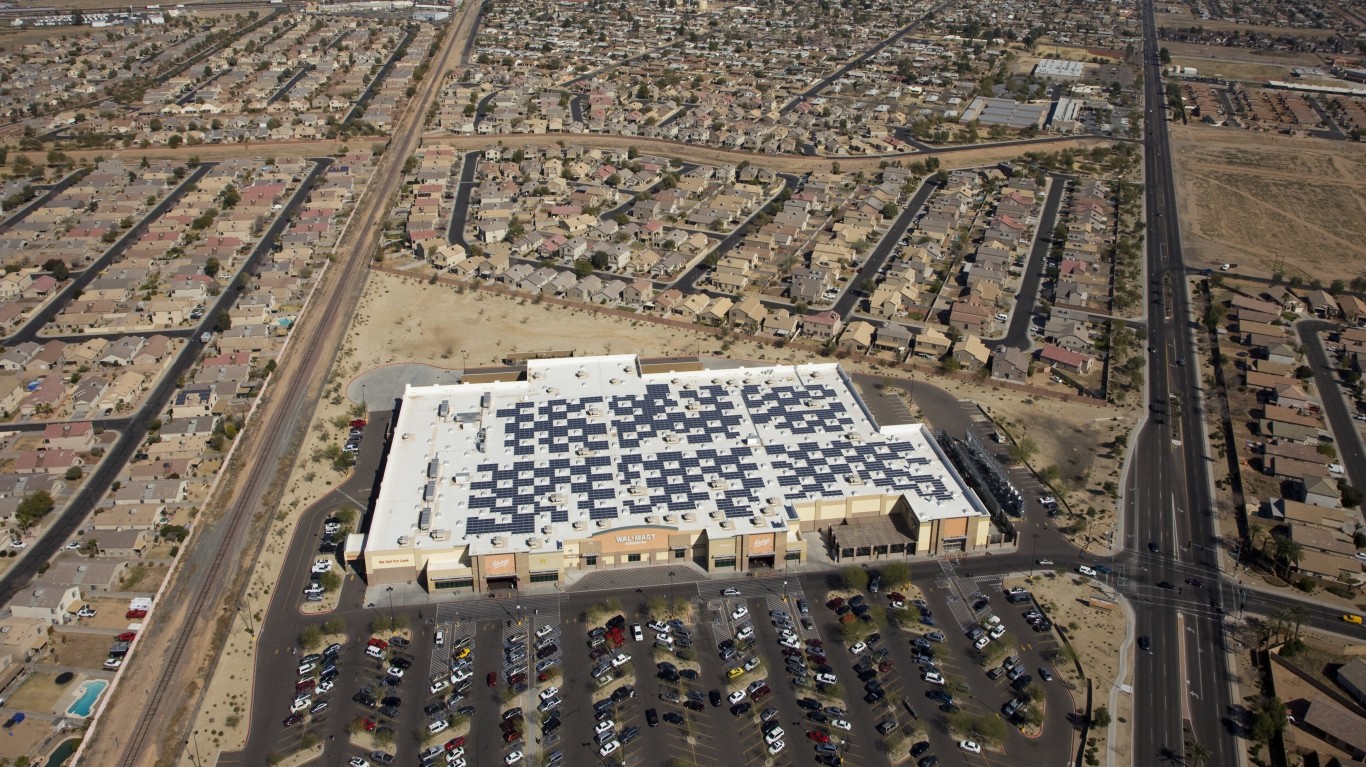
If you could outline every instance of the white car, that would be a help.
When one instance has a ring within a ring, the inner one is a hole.
[[[472,677],[472,673],[467,667],[463,666],[454,670],[450,678],[452,684],[457,685]]]
[[[848,648],[849,652],[854,655],[858,655],[866,651],[867,645],[863,642],[858,642]]]
[[[725,597],[737,597],[741,595],[739,590],[734,588],[726,588],[722,590],[721,595]]]
[[[785,747],[785,741],[780,739],[770,743],[768,747],[768,753],[775,755],[782,751]]]
[[[314,562],[311,569],[313,573],[324,573],[329,572],[332,568],[332,564],[331,560],[322,559],[324,560],[318,560]]]
[[[745,672],[749,672],[752,671],[760,665],[761,661],[756,657],[754,657],[745,662],[742,667]]]
[[[1341,476],[1344,472],[1344,468],[1341,464],[1335,463],[1331,463],[1327,465],[1327,470],[1332,474],[1336,476]]]
[[[506,755],[504,760],[506,765],[513,765],[523,760],[523,753],[519,750],[515,750]]]
[[[429,692],[435,694],[448,687],[449,683],[447,679],[442,678],[432,681],[429,687]]]
[[[836,677],[832,674],[824,673],[820,673],[815,676],[815,680],[817,683],[824,684],[833,685],[837,683]]]
[[[747,607],[741,605],[732,612],[730,616],[732,620],[740,620],[748,615]]]
[[[88,606],[83,606],[78,612],[78,617],[94,617],[98,614],[96,610]]]
[[[310,697],[301,695],[295,698],[291,706],[291,712],[297,712],[307,708],[312,705],[312,700]]]
[[[672,646],[675,641],[671,635],[667,633],[656,633],[656,641],[665,645]]]
[[[833,719],[830,723],[832,727],[833,727],[846,731],[851,731],[851,725],[847,720],[841,719]]]
[[[983,751],[981,745],[973,741],[967,740],[958,742],[958,747],[962,750],[970,753],[979,754]]]
[[[1036,559],[1036,565],[1041,566],[1053,566],[1054,562],[1050,559]]]
[[[784,730],[780,727],[776,727],[765,735],[765,739],[766,743],[771,744],[782,739],[785,734]]]
[[[551,686],[539,693],[540,700],[544,701],[548,700],[558,694],[559,690],[558,686]]]
[[[538,639],[541,639],[553,633],[556,629],[554,625],[548,625],[536,631],[534,636]]]
[[[670,631],[670,627],[665,623],[655,619],[647,624],[652,631],[668,633]]]
[[[974,647],[979,650],[984,649],[991,640],[989,636],[984,635],[977,640],[974,644]]]
[[[348,767],[370,767],[370,763],[365,759],[361,757],[352,757],[348,762]]]
[[[643,641],[643,631],[640,624],[632,624],[632,635],[635,642]]]
[[[755,633],[752,626],[744,626],[736,635],[736,639],[743,641],[754,637]]]
[[[335,687],[335,682],[330,679],[326,679],[318,683],[317,690],[321,695],[329,692]]]
[[[800,642],[795,639],[789,638],[784,638],[780,640],[780,644],[784,647],[792,649],[801,649]]]
[[[728,696],[728,702],[733,705],[737,704],[745,699],[746,695],[745,691],[735,691]]]
[[[945,683],[944,678],[940,673],[932,671],[926,673],[921,677],[924,681],[931,684],[942,685]]]
[[[624,653],[618,653],[611,661],[612,668],[618,668],[630,662],[632,658]]]
[[[1000,639],[1006,632],[1006,627],[999,625],[990,630],[988,636],[993,640]]]
[[[620,745],[617,740],[610,740],[600,748],[598,752],[603,757],[610,755],[618,749]]]
[[[402,679],[406,670],[398,666],[390,666],[387,671],[387,675]]]
[[[607,719],[595,725],[595,733],[599,734],[613,730],[615,727],[615,722],[611,719]]]

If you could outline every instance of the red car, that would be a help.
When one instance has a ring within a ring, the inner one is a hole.
[[[492,672],[492,671],[487,674],[486,680],[487,682],[487,686],[491,688],[496,686],[497,682],[497,672]]]
[[[516,729],[510,729],[504,733],[503,737],[505,742],[510,743],[522,740],[522,735],[520,731]]]
[[[376,647],[382,650],[386,650],[388,646],[388,643],[381,639],[377,638],[371,638],[368,642],[368,646]]]
[[[901,602],[907,602],[909,601],[905,596],[898,592],[891,592],[887,595],[889,600]]]
[[[349,425],[351,428],[362,429],[367,426],[367,421],[364,419],[355,419],[350,422]]]
[[[878,667],[880,673],[887,673],[895,669],[895,663],[890,659],[881,662]]]
[[[364,730],[368,732],[373,732],[377,726],[376,720],[369,718],[363,718],[361,721]]]
[[[826,603],[826,606],[830,609],[834,610],[844,605],[845,601],[842,597],[835,597]]]
[[[452,751],[460,747],[464,746],[466,741],[465,737],[461,736],[447,741],[444,745],[445,751]]]
[[[296,693],[303,693],[313,689],[316,685],[316,680],[312,679],[307,679],[296,683]]]
[[[125,619],[138,619],[145,618],[147,614],[147,610],[143,609],[129,609],[125,615]]]
[[[813,730],[814,731],[808,731],[806,735],[809,739],[817,743],[824,743],[829,742],[830,738],[825,732]]]
[[[283,724],[286,728],[294,726],[302,722],[304,718],[299,713],[294,713],[284,719]]]
[[[812,639],[806,641],[807,647],[812,647],[823,648],[823,644],[822,640],[818,639]]]
[[[131,631],[121,633],[117,637],[117,641],[122,641],[129,642],[133,641],[136,637],[138,633]]]

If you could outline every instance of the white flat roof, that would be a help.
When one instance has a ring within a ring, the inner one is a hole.
[[[837,364],[759,367],[645,374],[634,355],[530,361],[525,381],[406,387],[366,544],[370,550],[391,550],[413,545],[430,551],[468,545],[470,554],[560,549],[562,542],[620,528],[652,524],[684,531],[706,529],[714,536],[784,530],[797,519],[793,504],[816,499],[895,493],[905,494],[920,519],[986,515],[985,508],[949,464],[930,434],[920,424],[879,427]]]

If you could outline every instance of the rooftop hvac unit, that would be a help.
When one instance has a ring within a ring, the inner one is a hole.
[[[491,540],[491,545],[495,547],[501,547],[505,545],[506,539],[502,536],[494,536]]]
[[[397,540],[398,545],[405,546],[409,543],[410,539],[407,535],[403,536],[400,536]]]
[[[720,519],[724,516],[722,512],[718,510],[715,510],[709,513],[710,518],[715,519]]]
[[[732,524],[731,520],[727,519],[723,519],[720,523],[720,527],[723,529],[732,529]]]
[[[442,400],[438,406],[437,412],[438,418],[444,419],[448,416],[450,409],[450,405],[448,400]]]
[[[600,519],[596,521],[599,528],[603,528],[607,527],[610,523],[610,521],[606,519]]]
[[[439,529],[430,531],[430,539],[438,541],[445,541],[449,536],[449,531],[444,529]]]
[[[432,512],[431,506],[427,506],[422,508],[419,514],[418,523],[419,530],[426,531],[430,528]]]
[[[433,479],[438,476],[440,465],[439,459],[430,459],[427,469],[427,474],[428,478]]]
[[[658,520],[658,517],[653,515],[648,515],[644,518],[645,524],[657,524]]]
[[[586,522],[582,520],[572,522],[572,528],[575,530],[583,530],[586,526]]]
[[[431,502],[436,496],[436,482],[428,482],[424,487],[424,502]]]
[[[527,539],[527,546],[531,549],[537,549],[541,548],[543,544],[541,539],[537,537],[532,537]]]
[[[682,519],[686,522],[692,522],[695,518],[695,514],[692,512],[686,512],[682,514]]]
[[[663,519],[666,524],[674,524],[676,521],[676,517],[673,515],[665,515]]]
[[[490,408],[492,404],[492,396],[491,392],[484,392],[481,398],[481,408],[486,409]]]

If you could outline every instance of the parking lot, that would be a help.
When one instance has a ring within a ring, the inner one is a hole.
[[[354,720],[387,736],[380,738],[400,763],[451,764],[597,764],[618,766],[743,764],[747,767],[820,763],[866,767],[917,762],[932,755],[943,765],[1003,765],[1038,760],[1065,763],[1073,745],[1066,715],[1075,705],[1062,685],[1041,680],[1046,654],[1059,648],[1053,631],[1035,632],[1023,615],[1033,603],[1007,604],[999,580],[974,577],[945,561],[936,578],[918,580],[932,627],[916,621],[903,630],[887,622],[867,627],[875,635],[854,653],[841,639],[841,615],[826,602],[841,593],[850,614],[854,603],[892,610],[887,594],[849,593],[832,575],[704,581],[686,586],[686,599],[651,600],[651,592],[564,594],[442,603],[415,624],[411,644],[367,651],[368,635],[354,636],[335,654],[331,693],[312,692],[298,722],[281,728],[275,750],[338,731]],[[954,711],[1003,720],[1002,706],[1020,695],[1006,668],[993,676],[965,630],[999,625],[1001,637],[986,646],[1009,643],[1021,676],[1028,674],[1041,690],[1046,721],[1039,737],[1026,737],[1009,725],[1000,744],[977,754],[963,752],[947,727]],[[292,689],[281,692],[280,722],[291,713]],[[646,607],[661,601],[681,613],[651,615]],[[928,631],[941,631],[943,642],[914,641]],[[948,707],[928,696],[937,692],[952,697]],[[348,755],[369,755],[371,747],[356,745]],[[322,665],[300,679],[321,680]],[[400,677],[389,673],[397,664],[409,664]],[[928,673],[941,674],[943,683],[925,679]],[[328,705],[309,713],[320,698]]]

